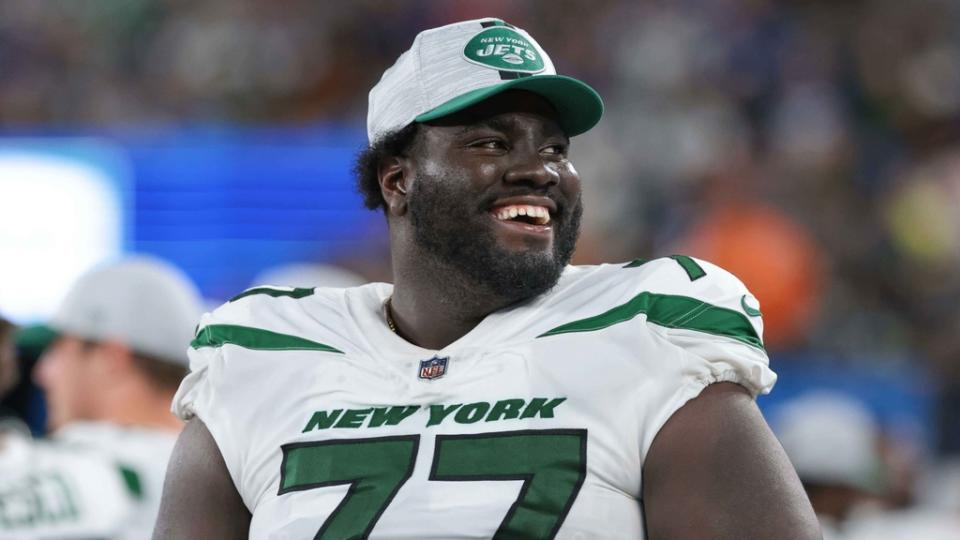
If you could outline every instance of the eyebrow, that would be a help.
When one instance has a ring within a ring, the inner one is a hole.
[[[505,132],[509,131],[514,128],[515,122],[507,118],[501,117],[484,118],[471,124],[464,126],[456,132],[455,136],[461,136],[467,134],[472,130],[484,128],[491,129],[496,131]],[[569,137],[560,129],[560,135],[569,140]]]
[[[512,128],[514,123],[504,118],[493,117],[491,118],[485,118],[471,124],[462,127],[456,134],[458,136],[466,134],[473,130],[481,128],[486,128],[498,131],[504,132],[508,131]]]

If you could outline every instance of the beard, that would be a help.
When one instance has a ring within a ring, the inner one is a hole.
[[[552,249],[509,250],[500,246],[490,223],[484,223],[486,210],[470,202],[479,200],[476,194],[461,188],[466,182],[421,174],[413,185],[407,202],[414,234],[414,242],[422,256],[432,258],[447,270],[446,275],[436,277],[438,282],[451,282],[452,290],[465,297],[479,292],[497,297],[506,305],[529,299],[549,291],[556,283],[572,256],[579,233],[582,210],[582,202],[579,196],[567,204],[558,203],[556,215],[551,221],[554,233]]]

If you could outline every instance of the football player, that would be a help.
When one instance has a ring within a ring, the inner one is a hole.
[[[4,396],[8,391],[16,385],[19,378],[19,371],[15,356],[14,334],[16,327],[10,322],[0,316],[0,396]],[[0,417],[2,417],[2,412],[0,412]]]
[[[97,268],[80,278],[71,288],[49,324],[54,336],[32,373],[46,397],[49,440],[33,440],[12,432],[0,433],[0,539],[101,538],[144,538],[150,535],[157,517],[166,465],[182,424],[169,410],[169,402],[187,369],[186,347],[203,308],[197,291],[181,272],[161,261],[144,257],[133,257]]]
[[[174,451],[155,538],[379,538],[404,539],[503,538],[815,538],[819,533],[815,518],[795,473],[753,402],[776,382],[762,345],[762,322],[757,302],[734,276],[708,263],[683,256],[586,267],[569,267],[583,210],[579,176],[569,158],[570,139],[598,123],[603,107],[597,92],[582,82],[557,74],[549,57],[526,31],[489,17],[422,31],[370,92],[367,128],[370,146],[358,161],[359,185],[368,207],[384,211],[389,225],[394,283],[342,289],[253,288],[204,318],[192,343],[191,370],[174,400],[174,411],[189,422]]]

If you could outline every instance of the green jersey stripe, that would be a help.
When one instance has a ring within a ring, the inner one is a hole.
[[[195,349],[206,347],[219,347],[225,344],[231,344],[248,349],[255,350],[277,351],[284,350],[307,350],[338,353],[343,354],[343,352],[331,346],[294,336],[251,327],[235,325],[209,325],[201,329],[190,345]]]
[[[671,255],[666,258],[673,259],[681,266],[688,276],[691,282],[706,276],[706,271],[691,257],[683,255]],[[651,261],[641,258],[637,258],[621,267],[624,268],[634,268],[642,266]]]
[[[697,299],[688,297],[642,292],[627,302],[598,315],[564,324],[541,334],[538,338],[568,333],[597,331],[630,320],[640,314],[646,314],[648,321],[664,327],[697,331],[731,338],[763,350],[762,341],[746,316],[736,311],[712,305]]]
[[[245,297],[255,295],[267,295],[273,297],[290,297],[296,299],[314,295],[314,288],[295,288],[291,290],[286,290],[269,287],[257,287],[245,291],[231,298],[228,302],[234,302]]]
[[[642,258],[638,258],[624,265],[622,268],[632,268],[639,267],[645,264],[650,260]]]
[[[695,281],[707,275],[706,273],[700,265],[692,258],[684,255],[672,255],[668,257],[677,262],[685,271],[691,281]]]
[[[134,498],[141,501],[144,497],[144,492],[140,476],[134,469],[121,465],[117,465],[129,494]]]

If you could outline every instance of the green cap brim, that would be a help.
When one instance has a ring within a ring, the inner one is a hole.
[[[35,354],[39,354],[51,344],[59,337],[58,333],[50,327],[45,325],[33,325],[19,328],[15,334],[15,346],[19,349],[25,351],[29,351]]]
[[[561,126],[569,137],[579,135],[589,130],[597,124],[602,116],[604,108],[602,100],[597,92],[588,85],[576,79],[560,75],[543,75],[537,76],[523,77],[492,86],[471,91],[450,100],[431,110],[416,117],[415,122],[427,122],[455,113],[510,89],[526,90],[540,95],[549,101],[559,113]]]

